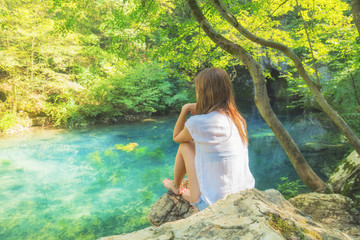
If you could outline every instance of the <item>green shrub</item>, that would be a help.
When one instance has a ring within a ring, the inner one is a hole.
[[[128,115],[150,115],[154,113],[165,113],[173,109],[179,109],[181,105],[188,101],[189,97],[181,80],[172,78],[170,70],[159,64],[155,63],[145,63],[128,70],[124,73],[108,79],[101,79],[95,80],[92,86],[88,89],[88,93],[81,102],[82,106],[79,110],[79,114],[89,118],[93,118],[104,121],[123,118]]]
[[[279,184],[278,183],[277,190],[281,192],[283,196],[287,199],[294,197],[299,194],[299,191],[300,189],[305,187],[306,186],[299,183],[301,182],[299,179],[295,181],[289,181],[287,177],[281,177],[280,179],[282,183],[283,184]]]
[[[350,113],[346,113],[342,114],[342,116],[347,123],[358,136],[360,136],[360,112],[354,112]]]
[[[184,103],[189,101],[188,89],[188,84],[185,80],[179,79],[174,70],[157,63],[149,62],[130,67],[121,73],[106,75],[98,73],[94,70],[90,70],[82,69],[78,79],[63,76],[52,71],[46,72],[53,77],[49,81],[44,83],[41,90],[35,88],[30,91],[36,91],[37,94],[23,95],[29,91],[22,90],[21,96],[25,96],[18,102],[18,110],[29,113],[33,117],[40,116],[46,119],[47,123],[57,126],[75,127],[88,125],[89,123],[106,122],[110,123],[118,120],[125,119],[129,116],[149,116],[153,114],[165,114],[174,109],[179,110]],[[15,117],[6,111],[1,117],[0,130],[3,131],[16,125]]]
[[[63,101],[64,102],[52,103],[47,103],[46,106],[45,111],[51,122],[56,126],[68,126],[69,124],[69,119],[70,119],[75,115],[78,110],[79,106],[76,103],[72,98],[70,98]]]
[[[177,104],[186,102],[188,99],[187,94],[179,83],[178,80],[171,77],[170,69],[156,63],[147,63],[145,64],[139,65],[129,71],[123,76],[113,79],[114,87],[114,91],[111,99],[116,102],[119,106],[123,106],[127,108],[127,111],[134,113],[144,112],[148,113],[159,112],[166,112],[166,109],[177,107]]]
[[[4,131],[13,127],[16,125],[16,119],[17,119],[15,114],[14,113],[6,112],[5,113],[4,112],[0,118],[0,131]]]
[[[13,130],[17,131],[23,129],[21,128],[26,128],[30,126],[31,125],[31,121],[27,115],[26,113],[21,112],[16,114],[11,112],[5,111],[7,112],[5,112],[1,114],[0,112],[0,132],[4,132],[6,131]]]

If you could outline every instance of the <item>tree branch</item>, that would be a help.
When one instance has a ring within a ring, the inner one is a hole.
[[[312,56],[313,64],[317,81],[317,87],[319,88],[321,87],[319,78],[318,73],[316,62],[316,59],[315,59],[313,50],[311,42],[307,28],[306,23],[303,17],[300,5],[298,4],[298,0],[296,0],[296,4],[299,10],[299,13],[303,23],[305,32],[309,45],[310,51]]]
[[[222,0],[211,0],[216,8],[225,20],[229,22],[235,28],[244,36],[250,40],[261,45],[273,48],[279,50],[292,60],[299,74],[308,85],[315,99],[319,104],[323,110],[335,124],[342,132],[348,140],[354,149],[360,154],[360,140],[352,130],[341,117],[327,102],[323,96],[318,89],[316,85],[312,80],[306,71],[300,59],[290,48],[283,44],[273,41],[264,39],[257,36],[251,33],[246,29],[239,23],[234,15],[227,9]]]
[[[196,0],[187,0],[189,6],[193,15],[209,38],[227,52],[240,59],[248,69],[254,81],[255,89],[255,101],[260,113],[281,144],[293,165],[296,171],[305,184],[313,191],[321,191],[326,187],[325,183],[316,175],[306,161],[295,143],[288,132],[283,126],[273,111],[270,104],[266,88],[265,79],[262,73],[261,67],[247,51],[241,46],[232,42],[217,32],[210,24],[205,17],[197,4]]]
[[[276,9],[271,13],[270,13],[266,19],[264,21],[254,28],[255,29],[257,29],[270,19],[275,12],[283,5],[290,0],[285,0],[284,2],[280,3]]]

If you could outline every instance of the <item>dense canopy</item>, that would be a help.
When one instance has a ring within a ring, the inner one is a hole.
[[[98,0],[75,1],[41,0],[2,1],[0,8],[0,127],[1,131],[20,125],[36,125],[81,126],[98,122],[112,122],[132,116],[147,116],[154,113],[161,114],[177,109],[185,102],[193,98],[192,86],[189,82],[197,71],[210,66],[221,67],[230,70],[241,63],[210,40],[195,21],[186,2],[179,0],[142,1]],[[250,1],[224,1],[230,11],[239,19],[244,27],[257,36],[286,44],[300,57],[305,67],[328,100],[353,128],[358,131],[360,96],[359,49],[359,35],[355,26],[350,2],[338,0],[329,1],[321,0],[258,0]],[[276,50],[253,43],[240,34],[223,19],[209,1],[198,1],[204,13],[218,31],[230,40],[241,43],[262,65],[265,76],[271,81],[270,69],[275,69],[287,80],[289,97],[295,100],[288,105],[309,108],[318,108],[305,83],[299,77],[292,62]]]

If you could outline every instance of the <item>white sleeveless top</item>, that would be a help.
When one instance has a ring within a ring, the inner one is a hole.
[[[255,181],[250,171],[248,161],[248,150],[247,146],[243,144],[236,126],[233,122],[230,117],[217,111],[214,111],[208,114],[198,115],[190,117],[185,124],[195,142],[195,152],[196,150],[195,161],[196,172],[201,192],[201,199],[210,205],[214,203],[218,200],[230,194],[244,190],[254,188]]]

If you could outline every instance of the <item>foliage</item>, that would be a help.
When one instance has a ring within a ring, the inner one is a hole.
[[[123,74],[114,76],[105,80],[95,79],[88,92],[83,92],[78,99],[79,108],[76,114],[72,116],[71,121],[76,123],[79,117],[84,117],[89,119],[99,119],[103,121],[110,121],[128,116],[143,114],[148,116],[154,113],[165,113],[172,109],[177,109],[188,100],[188,96],[181,81],[171,78],[171,73],[159,64],[153,63],[146,63],[127,70]]]
[[[325,85],[324,86],[324,93],[327,98],[332,102],[333,102],[336,109],[339,113],[354,131],[360,136],[360,98],[360,85],[359,87],[360,80],[359,61],[355,64],[351,64],[351,61],[348,66],[341,66],[340,70],[336,71],[334,78]],[[358,46],[358,51],[360,51],[360,46]],[[346,65],[345,61],[343,64]]]
[[[149,47],[145,44],[151,31],[148,24],[144,22],[147,10],[155,12],[157,8],[143,7],[141,3],[131,2],[120,3],[113,1],[99,2],[91,0],[85,1],[38,1],[7,1],[2,5],[0,19],[1,24],[0,53],[0,113],[11,110],[15,113],[21,111],[32,117],[46,117],[48,123],[58,126],[81,126],[95,122],[110,122],[123,119],[128,115],[149,115],[155,112],[164,113],[177,108],[188,99],[187,85],[182,74],[170,67],[147,58]]]
[[[334,89],[334,97],[343,97],[346,87],[339,91],[335,88],[337,84],[333,80],[340,71],[350,72],[353,76],[353,83],[358,82],[357,72],[359,68],[359,43],[355,27],[352,21],[352,16],[349,11],[350,7],[348,2],[338,0],[330,2],[323,0],[315,2],[311,1],[256,0],[249,2],[242,2],[224,1],[228,8],[246,29],[260,37],[282,43],[290,47],[297,54],[304,64],[306,70],[316,83],[317,81],[315,71],[319,74],[319,86],[331,103],[331,97],[325,92],[329,89]],[[313,98],[307,86],[299,77],[291,61],[274,49],[262,47],[246,39],[220,18],[218,13],[214,13],[214,8],[205,1],[201,0],[203,11],[211,23],[222,35],[235,42],[239,42],[246,49],[266,68],[275,69],[282,73],[281,76],[287,79],[289,87],[289,92],[292,96],[291,106],[307,108],[319,108]],[[347,113],[353,113],[359,104],[355,97],[358,90],[351,89],[346,95],[353,108],[350,112],[344,111],[345,118]],[[265,74],[270,80],[272,76],[265,68]],[[346,78],[345,82],[349,83],[350,78]],[[338,102],[334,102],[335,107]],[[310,43],[312,47],[310,51]]]
[[[0,115],[0,131],[7,132],[12,132],[21,131],[23,127],[28,127],[31,125],[31,121],[26,114],[22,112],[18,114],[6,111],[1,114]]]
[[[280,179],[282,183],[283,184],[278,184],[277,189],[277,190],[281,192],[283,196],[287,199],[294,197],[299,194],[299,191],[306,186],[301,184],[299,179],[295,181],[289,181],[287,177],[281,177]]]
[[[1,116],[0,121],[0,130],[3,131],[10,128],[15,126],[16,124],[16,118],[15,114],[6,112]]]
[[[25,111],[31,118],[39,116],[47,118],[47,123],[62,126],[81,126],[96,122],[111,122],[137,115],[163,114],[180,108],[181,104],[191,99],[188,82],[200,68],[212,66],[227,68],[240,64],[238,60],[225,53],[206,36],[191,16],[191,12],[182,0],[138,1],[97,1],[93,0],[79,1],[35,0],[37,1],[7,1],[1,6],[0,25],[0,113]],[[299,2],[276,0],[257,0],[249,2],[241,2],[225,1],[228,7],[247,29],[263,38],[275,40],[286,44],[293,49],[304,62],[307,71],[314,75],[315,70],[305,30],[307,28],[320,75],[320,83],[324,94],[348,122],[354,128],[360,127],[358,115],[356,95],[360,96],[358,83],[360,78],[358,57],[359,47],[359,38],[354,34],[355,29],[349,9],[349,4],[340,0],[330,2],[322,0],[314,4],[309,0]],[[266,68],[275,68],[288,80],[290,94],[294,95],[291,105],[305,107],[317,107],[307,87],[297,75],[291,62],[278,52],[268,48],[263,48],[247,40],[222,19],[214,8],[205,1],[200,1],[206,16],[216,29],[221,29],[221,33],[228,38],[239,42]],[[268,78],[272,79],[270,72],[264,71]],[[305,22],[299,20],[300,11]]]
[[[44,117],[49,125],[74,127],[101,122],[111,123],[137,116],[149,116],[153,114],[166,114],[181,107],[184,102],[193,101],[193,87],[188,83],[199,69],[212,66],[227,68],[241,64],[238,60],[225,53],[205,35],[196,22],[192,19],[190,11],[182,0],[137,1],[57,0],[1,1],[0,8],[0,131],[29,125],[29,118]],[[302,60],[308,72],[315,78],[315,69],[305,31],[307,27],[320,77],[321,91],[354,130],[360,134],[360,80],[359,63],[360,41],[353,24],[348,1],[334,0],[300,1],[298,6],[295,1],[271,0],[236,1],[224,0],[228,7],[247,29],[259,36],[286,44],[295,51]],[[59,219],[49,214],[38,219],[19,219],[18,215],[27,215],[28,211],[21,208],[9,214],[11,221],[0,220],[0,238],[14,237],[19,240],[29,233],[20,228],[32,221],[38,223],[28,239],[92,239],[110,234],[107,229],[124,229],[132,231],[148,225],[144,214],[149,209],[135,206],[130,210],[116,207],[111,214],[96,216],[88,215],[78,219]],[[239,42],[260,62],[269,80],[274,80],[268,69],[277,69],[288,82],[288,90],[293,99],[291,106],[317,107],[307,87],[297,74],[292,63],[277,51],[259,46],[247,40],[222,19],[209,2],[200,0],[201,5],[207,18],[227,38]],[[88,191],[96,191],[106,184],[116,185],[125,181],[121,158],[131,158],[134,169],[143,164],[144,159],[163,165],[165,147],[152,149],[141,146],[120,146],[134,151],[125,152],[115,146],[103,151],[95,151],[84,159],[91,168],[98,170],[95,176],[96,182]],[[144,201],[151,202],[153,195],[148,189],[153,189],[149,179],[159,178],[157,182],[161,182],[159,171],[154,169],[144,173],[139,181],[145,186],[141,192]],[[290,181],[286,178],[281,178],[282,183],[277,188],[287,199],[296,195],[301,189],[300,180]],[[33,211],[41,207],[41,203],[23,203],[34,204]],[[305,23],[299,19],[300,12],[304,17]],[[3,159],[2,165],[10,164]]]

